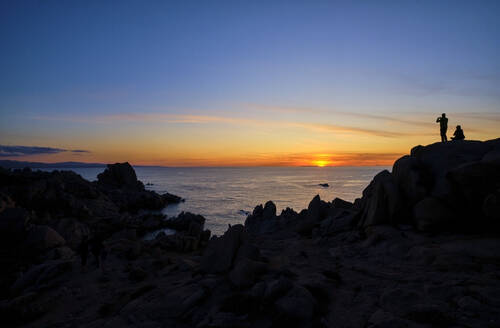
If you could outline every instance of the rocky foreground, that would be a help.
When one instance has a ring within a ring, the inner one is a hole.
[[[175,198],[148,193],[126,165],[111,166],[92,184],[69,172],[0,171],[2,275],[0,314],[3,326],[46,327],[426,327],[500,327],[500,139],[483,142],[469,141],[440,143],[412,148],[411,154],[396,161],[391,172],[381,171],[353,204],[338,198],[326,203],[317,196],[299,213],[287,208],[278,215],[272,202],[257,206],[242,225],[230,226],[223,236],[210,238],[210,232],[203,229],[203,216],[186,213],[165,221],[153,214],[139,214],[141,209],[159,208]],[[110,251],[104,271],[91,266],[83,272],[74,251],[82,234],[102,234]],[[179,231],[171,237],[160,233],[154,240],[144,241],[140,235],[166,225]]]

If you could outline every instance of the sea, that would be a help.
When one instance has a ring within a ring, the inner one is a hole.
[[[362,192],[376,174],[389,167],[376,166],[378,167],[223,167],[191,167],[187,168],[159,167],[134,167],[139,180],[145,184],[147,189],[162,193],[168,192],[182,197],[186,201],[179,204],[167,206],[162,212],[169,217],[177,216],[182,210],[203,215],[206,219],[205,228],[210,229],[214,235],[221,235],[227,230],[228,224],[244,223],[247,216],[253,211],[254,207],[272,200],[276,205],[278,213],[289,206],[298,212],[307,207],[309,203],[316,194],[326,201],[331,201],[337,197],[351,202],[362,195]],[[86,179],[92,181],[96,180],[98,175],[105,168],[70,168]],[[319,185],[328,183],[328,187]]]

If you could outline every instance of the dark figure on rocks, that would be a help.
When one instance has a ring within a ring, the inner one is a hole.
[[[465,138],[464,133],[460,125],[457,125],[454,134],[454,136],[450,139],[455,140],[464,140]]]
[[[102,242],[102,239],[97,235],[93,237],[90,243],[91,251],[94,256],[96,260],[96,266],[99,267],[100,267],[100,262],[101,254],[104,248],[104,246]]]
[[[82,270],[86,267],[88,255],[89,245],[88,240],[88,236],[83,236],[79,246],[77,250],[79,255],[80,255],[81,259]]]
[[[442,113],[442,116],[437,118],[436,123],[440,123],[440,128],[441,140],[442,142],[446,142],[447,140],[447,135],[446,137],[447,130],[448,118],[447,118],[445,113]]]

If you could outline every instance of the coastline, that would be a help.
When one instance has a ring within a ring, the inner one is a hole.
[[[273,202],[257,206],[242,225],[232,225],[221,237],[212,237],[204,228],[205,218],[188,212],[165,222],[159,217],[133,214],[143,208],[155,209],[180,198],[147,192],[128,167],[120,166],[111,169],[96,183],[90,183],[69,172],[39,173],[26,170],[15,173],[2,171],[2,202],[0,214],[4,249],[18,255],[23,251],[22,261],[2,262],[12,268],[12,275],[2,289],[0,312],[11,326],[97,327],[102,325],[125,327],[138,325],[192,327],[268,327],[280,325],[303,327],[374,327],[401,326],[416,327],[464,325],[469,326],[494,326],[500,323],[498,296],[500,292],[500,234],[498,213],[500,197],[500,139],[481,142],[470,141],[414,147],[410,154],[397,160],[392,171],[381,171],[365,189],[363,196],[352,203],[339,199],[327,203],[316,196],[307,208],[298,213],[287,208],[278,215]],[[110,251],[106,272],[91,268],[82,274],[74,249],[85,228],[87,224],[87,233],[104,232],[106,245]],[[169,236],[162,234],[150,241],[140,239],[143,233],[162,227],[165,223],[180,232]]]

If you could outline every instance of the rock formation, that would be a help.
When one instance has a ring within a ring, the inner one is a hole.
[[[329,202],[314,196],[307,208],[299,212],[287,208],[279,213],[272,201],[256,206],[243,225],[233,225],[221,236],[210,237],[210,232],[202,229],[206,220],[200,215],[183,213],[166,221],[159,216],[134,214],[135,205],[130,208],[123,193],[143,193],[144,189],[126,165],[110,167],[95,185],[71,173],[62,172],[0,171],[0,246],[3,251],[2,266],[0,313],[3,325],[33,327],[368,327],[496,327],[500,325],[500,236],[499,223],[500,175],[500,139],[485,142],[465,141],[414,147],[410,154],[395,161],[392,171],[381,171],[366,188],[361,198],[352,203],[336,198]],[[92,267],[83,273],[71,249],[90,228],[96,226],[107,231],[106,245],[109,249],[108,270],[103,272]],[[152,241],[139,238],[145,231],[165,227],[175,228],[179,231],[173,235],[160,234]]]

